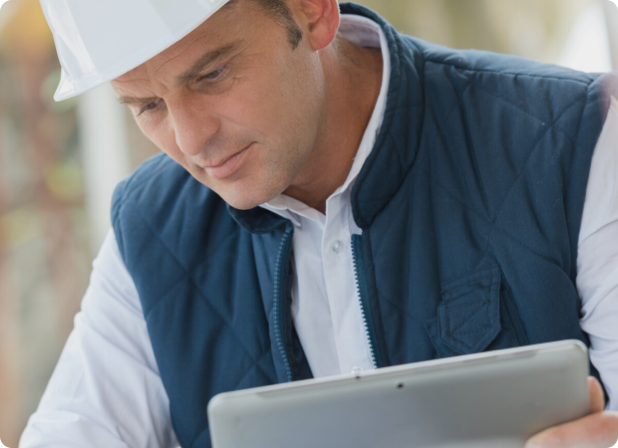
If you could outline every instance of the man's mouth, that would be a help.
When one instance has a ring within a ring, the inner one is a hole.
[[[230,176],[240,169],[249,151],[253,145],[253,143],[243,149],[235,153],[228,157],[212,163],[204,165],[204,169],[210,177],[217,179],[223,179]]]

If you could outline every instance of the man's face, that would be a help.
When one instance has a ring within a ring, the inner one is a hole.
[[[149,61],[112,82],[114,90],[132,110],[139,126],[148,138],[201,182],[219,194],[226,202],[239,209],[251,208],[269,200],[295,182],[306,182],[299,174],[309,157],[320,130],[325,93],[323,73],[318,55],[304,39],[294,51],[287,39],[287,31],[250,1],[242,0],[232,7],[218,12],[190,35]]]

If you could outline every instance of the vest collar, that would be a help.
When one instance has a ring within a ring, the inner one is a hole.
[[[258,207],[248,210],[242,210],[236,209],[228,204],[227,209],[232,218],[244,229],[250,233],[255,234],[264,234],[269,233],[281,227],[285,227],[292,224],[291,221],[262,208]]]
[[[354,218],[358,226],[362,229],[368,228],[376,217],[398,191],[415,161],[420,139],[423,119],[424,99],[421,83],[422,82],[423,60],[418,50],[403,40],[397,31],[379,15],[360,5],[349,3],[341,5],[341,12],[347,14],[356,14],[369,18],[381,26],[386,36],[391,56],[391,75],[384,120],[373,149],[359,175],[351,195],[351,200]]]

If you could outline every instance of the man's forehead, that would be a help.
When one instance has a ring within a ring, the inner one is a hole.
[[[163,52],[141,65],[114,80],[120,82],[142,79],[147,79],[161,71],[167,65],[171,65],[170,74],[179,78],[180,81],[185,81],[190,77],[236,51],[241,47],[243,40],[237,39],[227,42],[218,41],[214,42],[203,39],[199,39],[194,41],[189,47],[180,49],[172,54]]]
[[[175,88],[202,74],[215,64],[221,61],[226,57],[236,52],[242,46],[242,40],[238,39],[228,44],[224,44],[221,46],[212,50],[207,50],[196,58],[190,58],[187,64],[179,64],[176,70],[172,69],[172,79],[169,80]],[[120,95],[124,95],[123,85],[128,85],[130,90],[131,83],[150,83],[157,74],[149,69],[146,63],[111,82]],[[129,104],[138,103],[153,99],[152,97],[145,98],[130,96],[121,96],[118,100],[123,104]]]

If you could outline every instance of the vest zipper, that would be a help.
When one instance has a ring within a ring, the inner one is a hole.
[[[286,260],[290,247],[290,243],[293,232],[293,226],[288,226],[283,236],[276,259],[275,269],[274,290],[274,295],[273,304],[275,320],[275,334],[277,346],[280,352],[284,364],[288,382],[293,381],[289,360],[285,349],[284,340],[285,337],[284,332],[284,319],[285,315],[283,306],[285,290],[285,278]]]
[[[383,366],[380,361],[376,349],[376,335],[374,322],[370,309],[368,288],[365,273],[364,259],[362,249],[362,239],[361,235],[352,235],[352,253],[357,289],[359,294],[361,311],[369,346],[372,362],[375,369]]]

